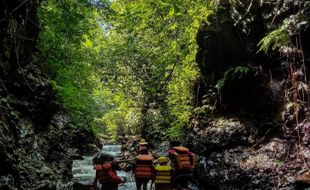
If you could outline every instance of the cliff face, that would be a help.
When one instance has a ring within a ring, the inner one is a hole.
[[[1,95],[0,104],[1,115],[0,130],[0,161],[1,165],[0,178],[0,189],[11,189],[18,186],[18,189],[38,187],[38,184],[42,184],[43,180],[68,178],[71,174],[71,161],[74,149],[70,149],[72,142],[72,136],[71,131],[67,126],[69,122],[69,118],[62,112],[55,100],[55,94],[50,85],[48,80],[35,65],[30,65],[23,71],[28,74],[20,80],[9,81],[0,79],[0,91]],[[34,86],[30,93],[26,91],[29,86]],[[24,80],[28,80],[26,84]]]
[[[309,7],[309,2],[289,0],[279,1],[266,0],[262,1],[251,0],[253,1],[235,1],[231,4],[221,0],[218,10],[203,23],[197,35],[197,43],[199,47],[196,59],[200,70],[200,79],[197,83],[195,93],[195,105],[202,106],[208,101],[215,106],[214,112],[194,115],[189,125],[186,143],[201,156],[197,169],[197,177],[208,187],[216,189],[303,189],[310,181],[307,174],[310,160],[309,149],[309,123],[308,110],[309,91],[300,89],[300,85],[308,88],[310,82],[303,77],[309,74],[309,38],[310,34],[309,25],[310,16]],[[285,28],[288,34],[290,43],[286,46],[282,46],[279,51],[270,49],[269,53],[258,52],[258,44],[263,37],[280,28]],[[209,92],[219,92],[217,98]]]
[[[68,127],[69,119],[63,112],[61,107],[56,98],[56,94],[51,85],[48,78],[44,73],[40,67],[40,63],[35,58],[36,48],[36,42],[39,32],[39,28],[36,15],[39,4],[39,0],[30,0],[26,1],[18,0],[2,0],[0,3],[1,10],[0,33],[1,50],[0,55],[0,161],[1,165],[0,174],[0,189],[52,189],[56,186],[49,180],[61,179],[71,177],[71,160],[75,149],[70,148],[72,143],[72,132]]]

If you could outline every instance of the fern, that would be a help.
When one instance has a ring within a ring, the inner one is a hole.
[[[264,37],[258,44],[259,48],[258,52],[263,51],[266,53],[272,48],[272,50],[278,49],[284,46],[288,46],[288,45],[290,41],[288,32],[283,28],[280,28],[273,31]]]
[[[231,80],[231,78],[239,77],[237,78],[241,79],[243,76],[247,75],[250,70],[250,68],[246,66],[236,66],[238,67],[228,69],[224,74],[224,77],[217,81],[215,87],[219,92],[225,85],[226,81]]]

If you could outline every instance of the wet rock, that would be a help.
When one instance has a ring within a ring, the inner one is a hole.
[[[98,148],[96,144],[87,144],[85,147],[84,151],[86,152],[85,155],[93,155],[99,152],[101,152],[101,149]]]
[[[83,181],[75,182],[73,185],[73,190],[89,190],[93,185],[93,181],[89,180],[85,180]]]
[[[5,96],[0,98],[0,109],[1,113],[0,128],[0,160],[1,164],[0,175],[2,179],[9,179],[13,178],[14,183],[11,185],[4,180],[0,181],[0,186],[4,188],[14,189],[14,186],[21,189],[34,189],[33,185],[40,181],[50,179],[52,180],[71,177],[72,153],[68,150],[72,145],[72,135],[68,127],[69,119],[60,109],[56,112],[57,103],[53,102],[56,98],[54,93],[48,92],[52,89],[46,77],[40,73],[36,73],[38,68],[32,64],[27,73],[33,73],[32,76],[38,78],[29,80],[27,86],[32,85],[36,87],[30,94],[20,94],[20,90],[24,90],[23,82],[15,85],[0,78],[1,83],[0,87],[2,92]],[[40,183],[42,185],[41,189],[55,189],[49,185],[44,185]],[[34,119],[34,117],[39,117],[40,114],[41,119]],[[9,86],[8,89],[2,85]],[[41,80],[40,84],[35,84]],[[52,110],[45,111],[50,108]]]
[[[72,156],[70,157],[74,160],[83,160],[83,155],[82,155],[78,153],[78,149],[76,148],[69,148],[68,150],[68,154]]]
[[[72,128],[69,127],[70,120],[59,102],[56,92],[38,60],[34,60],[33,56],[36,52],[38,35],[39,31],[38,26],[37,11],[40,1],[36,0],[28,0],[22,7],[19,1],[11,1],[5,0],[0,2],[1,12],[1,18],[4,18],[0,30],[0,40],[2,44],[0,52],[1,61],[0,66],[0,165],[0,189],[19,189],[23,190],[42,189],[55,189],[55,181],[72,177],[71,167],[73,154],[72,149],[81,147],[73,147],[78,132],[74,133]],[[16,21],[16,24],[21,26],[15,32],[16,35],[25,36],[35,40],[24,40],[12,38],[8,29],[10,26],[10,20]],[[83,144],[84,137],[78,139],[79,144]],[[19,59],[15,59],[18,55]],[[17,6],[17,9],[12,12]]]
[[[73,143],[78,150],[77,154],[87,155],[91,155],[97,152],[98,152],[98,148],[96,144],[94,144],[95,140],[95,136],[93,132],[89,129],[84,128],[80,129],[76,129],[70,133],[72,133],[72,139]],[[83,139],[82,141],[80,140]]]
[[[306,187],[307,175],[302,175],[303,171],[307,171],[307,165],[301,160],[297,158],[296,149],[292,148],[290,143],[284,139],[274,138],[267,143],[259,145],[258,149],[249,148],[245,146],[240,146],[232,148],[226,148],[221,151],[213,152],[205,156],[200,156],[196,169],[197,177],[203,182],[206,187],[211,187],[215,189],[272,189],[276,188],[291,189],[295,189],[300,186]],[[290,157],[287,153],[294,152]]]
[[[303,119],[308,118],[308,108],[304,107],[302,101],[297,103],[299,112],[297,114],[294,106],[297,101],[292,104],[291,108],[283,113],[283,121],[278,120],[279,110],[283,110],[283,101],[286,95],[284,88],[290,88],[290,81],[277,79],[283,79],[283,69],[287,72],[287,67],[279,67],[280,63],[283,59],[279,53],[270,51],[268,56],[258,52],[258,44],[264,36],[274,30],[285,27],[291,38],[302,39],[298,46],[303,46],[304,60],[309,61],[309,21],[309,1],[284,0],[280,1],[273,0],[253,1],[239,0],[230,5],[219,6],[215,14],[207,17],[208,22],[203,22],[197,34],[197,43],[199,47],[196,60],[200,69],[200,79],[196,87],[194,106],[204,106],[204,97],[211,97],[210,103],[219,102],[215,109],[216,114],[200,115],[193,117],[186,138],[186,145],[199,154],[199,161],[196,170],[197,177],[207,187],[211,189],[305,189],[305,187],[298,187],[295,183],[304,185],[308,176],[303,174],[309,171],[309,147],[310,141],[309,128],[309,121]],[[249,68],[248,74],[239,74],[233,73],[230,78],[229,69],[242,66]],[[212,97],[213,89],[218,87],[223,78],[224,83],[220,90],[220,97]],[[282,50],[289,54],[296,50],[292,48],[286,48]],[[304,74],[298,71],[297,76]],[[299,61],[294,61],[297,66]],[[300,120],[297,125],[296,120]],[[234,47],[230,48],[231,43]],[[221,116],[225,118],[217,118]]]
[[[247,145],[253,143],[254,138],[257,133],[257,128],[253,126],[252,122],[244,121],[240,120],[236,118],[215,118],[217,119],[210,120],[203,126],[196,126],[192,129],[192,133],[189,133],[187,140],[188,147],[194,147],[200,154],[204,154],[210,152],[238,145]]]
[[[8,175],[6,176],[0,176],[0,189],[3,190],[16,190],[18,189],[14,187],[14,179],[12,175]]]
[[[240,163],[250,155],[242,152],[242,147],[221,153],[213,153],[208,157],[201,157],[199,161],[197,174],[201,176],[201,180],[205,182],[205,186],[209,187],[213,187],[215,189],[255,189],[259,188],[266,189],[270,189],[270,184],[268,180],[268,175],[260,174],[257,169],[253,168],[249,169],[244,169],[240,167]]]
[[[52,183],[49,181],[44,181],[46,182],[42,182],[39,184],[34,188],[32,189],[37,190],[56,190],[56,185]]]

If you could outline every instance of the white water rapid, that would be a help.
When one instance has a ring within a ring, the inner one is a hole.
[[[95,177],[95,171],[93,168],[92,159],[95,157],[91,156],[83,156],[83,160],[74,160],[73,163],[72,171],[73,175],[73,181],[76,181],[80,183],[85,184],[85,186],[92,183]],[[122,178],[126,179],[126,183],[119,184],[119,190],[136,190],[136,188],[134,178],[131,172],[119,171],[117,171],[118,176],[122,177]],[[116,160],[121,154],[121,145],[104,145],[102,149],[102,153],[106,153],[112,155]],[[149,188],[150,190],[150,186],[149,184]],[[97,185],[100,186],[100,184]]]

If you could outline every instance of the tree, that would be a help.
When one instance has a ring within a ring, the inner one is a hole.
[[[143,136],[161,134],[165,134],[166,130],[172,125],[180,129],[187,121],[190,111],[190,106],[188,106],[190,86],[197,75],[194,59],[196,49],[195,35],[202,18],[209,13],[210,3],[203,1],[194,2],[188,1],[127,1],[118,0],[111,3],[112,14],[105,15],[106,21],[109,27],[109,31],[107,39],[109,51],[106,54],[106,61],[103,66],[105,72],[112,73],[118,78],[108,78],[119,85],[119,89],[134,101],[136,107],[140,110],[141,114],[140,122],[141,130]],[[177,91],[178,86],[183,93],[182,94]],[[110,67],[112,70],[105,70]],[[108,67],[106,63],[110,63]]]

